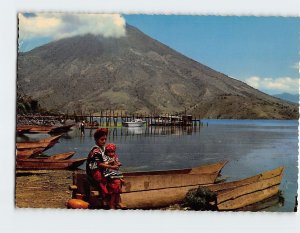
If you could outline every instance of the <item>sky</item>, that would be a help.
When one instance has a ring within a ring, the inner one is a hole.
[[[100,34],[106,37],[117,37],[126,36],[125,23],[136,27],[144,33],[183,54],[197,61],[231,77],[242,81],[257,89],[272,95],[285,92],[293,94],[299,93],[299,46],[300,18],[291,17],[217,16],[158,15],[136,15],[104,14],[56,14],[44,13],[32,14],[19,14],[19,49],[23,52],[52,41],[67,37],[89,33]]]

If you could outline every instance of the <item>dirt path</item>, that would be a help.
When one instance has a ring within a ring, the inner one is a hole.
[[[68,190],[70,184],[72,184],[72,171],[42,170],[35,170],[33,171],[30,170],[26,171],[17,171],[16,174],[16,200],[15,198],[16,207],[25,208],[65,208],[65,202],[71,198],[71,191]]]

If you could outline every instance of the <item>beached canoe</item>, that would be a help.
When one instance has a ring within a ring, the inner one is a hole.
[[[265,172],[255,176],[237,181],[218,184],[204,185],[212,191],[217,192],[217,201],[215,204],[218,210],[234,210],[263,200],[275,195],[279,192],[279,186],[281,182],[283,172],[283,168],[281,167],[271,171]],[[121,194],[122,202],[130,209],[146,209],[164,207],[168,206],[172,204],[179,203],[183,200],[187,192],[192,189],[200,186],[198,185],[191,185],[193,186],[176,187],[153,190],[133,192],[125,192]]]
[[[217,193],[217,198],[216,203],[218,210],[232,210],[241,208],[247,206],[251,204],[256,203],[271,197],[275,195],[279,192],[279,188],[282,178],[284,169],[285,168],[281,167],[276,168],[276,169],[262,173],[258,175],[248,178],[237,181],[207,186],[210,190]]]
[[[33,159],[17,160],[16,164],[16,168],[18,169],[29,170],[42,170],[71,169],[75,169],[79,166],[83,164],[85,162],[86,158],[80,158],[76,159],[59,160],[47,159]]]
[[[44,148],[43,151],[50,148],[51,147],[56,143],[54,142],[18,142],[20,143],[16,143],[17,150],[34,149],[40,148]]]
[[[29,133],[29,132],[32,127],[33,126],[26,126],[22,127],[17,127],[16,129],[17,135],[23,135],[25,133]]]
[[[130,172],[124,173],[125,178],[125,182],[123,188],[123,192],[132,192],[158,189],[176,187],[180,187],[194,185],[199,185],[210,184],[214,183],[220,172],[227,162],[225,161],[209,165],[197,167],[189,169],[171,170],[160,171],[138,172]]]
[[[30,131],[29,129],[29,133],[48,133],[54,128],[51,126],[46,126],[32,125]],[[23,127],[25,127],[24,125]]]
[[[42,139],[41,139],[35,142],[57,142],[60,138],[62,135],[61,133],[60,135],[56,135],[56,136],[49,137]]]
[[[67,152],[63,153],[56,154],[49,156],[33,157],[36,159],[40,159],[55,160],[64,160],[69,159],[76,153],[74,152]]]
[[[26,149],[20,150],[16,150],[16,153],[17,159],[27,159],[34,156],[38,155],[44,151],[45,149],[43,146],[42,148]]]
[[[182,197],[179,201],[176,197],[177,193],[171,191],[175,189],[185,190],[185,194],[190,188],[190,187],[214,183],[221,170],[228,161],[225,161],[209,165],[187,169],[160,171],[138,172],[129,172],[124,174],[125,183],[123,189],[123,194],[128,203],[130,198],[135,203],[142,203],[138,208],[145,207],[145,202],[147,202],[147,197],[143,198],[144,193],[152,192],[150,193],[155,195],[150,197],[152,201],[146,204],[147,208],[155,207],[159,198],[163,203],[163,205],[175,202],[181,201]],[[77,194],[81,194],[87,198],[92,190],[95,195],[97,189],[90,184],[85,173],[79,171],[74,173],[72,189],[74,198]],[[161,196],[154,196],[161,191],[159,190],[170,190],[169,194],[160,193],[163,195]],[[134,199],[141,199],[141,201],[134,201]],[[129,197],[125,194],[134,194]]]
[[[26,128],[30,127],[29,133],[48,133],[50,134],[61,133],[69,131],[72,126],[74,126],[74,124],[70,124],[72,125],[53,126],[43,125],[22,125],[17,127],[20,128]]]
[[[49,137],[36,141],[19,142],[17,143],[16,144],[17,149],[20,150],[29,149],[44,148],[44,150],[48,149],[54,145],[54,144],[58,142],[59,138],[63,135],[56,135],[58,136]]]

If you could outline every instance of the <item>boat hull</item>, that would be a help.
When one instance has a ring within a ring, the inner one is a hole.
[[[36,159],[40,159],[55,160],[66,160],[71,158],[75,153],[76,152],[64,152],[66,153],[61,153],[52,155],[47,157],[43,156],[44,157],[33,157]]]
[[[159,207],[177,202],[181,200],[189,189],[203,185],[214,183],[221,170],[228,161],[224,161],[210,165],[203,166],[190,169],[171,170],[163,171],[137,172],[132,172],[124,173],[124,177],[125,183],[123,187],[122,200],[130,208],[150,208]],[[97,191],[97,189],[90,184],[85,173],[79,172],[75,172],[73,179],[73,185],[77,186],[73,193],[73,198],[77,194],[81,194],[85,196],[89,202],[90,191]]]
[[[140,123],[139,121],[139,123],[127,122],[123,122],[122,125],[126,127],[141,127],[145,124],[144,123]]]
[[[216,185],[217,186],[209,188],[212,190],[220,189],[217,191],[217,208],[220,210],[233,210],[237,209],[259,202],[275,195],[279,192],[279,187],[282,179],[283,173],[283,167],[278,168],[261,174],[257,176],[251,177],[254,181],[249,183],[249,178],[245,183],[245,181],[238,185],[237,186],[235,182],[235,187],[231,187],[232,182],[228,182],[228,186],[225,182],[222,189]]]
[[[17,160],[16,164],[16,168],[18,169],[29,170],[44,170],[63,169],[74,169],[81,165],[85,162],[86,158],[79,158],[79,159],[59,160],[39,159],[31,159],[21,160]]]
[[[203,185],[212,191],[217,192],[217,203],[210,203],[217,206],[217,209],[222,211],[227,210],[233,210],[241,208],[261,201],[271,197],[277,194],[279,190],[279,186],[281,182],[283,171],[282,167],[249,178],[238,181],[219,184]],[[130,209],[148,209],[164,207],[168,206],[172,204],[179,203],[182,201],[189,190],[199,187],[199,183],[198,185],[183,186],[139,191],[127,192],[121,193],[122,202]]]
[[[45,148],[44,150],[45,150],[51,147],[58,142],[59,138],[63,135],[58,135],[56,136],[50,137],[43,139],[42,139],[38,141],[22,142],[16,143],[16,146],[18,150],[26,150],[30,149]]]
[[[40,148],[28,149],[18,150],[16,151],[16,155],[17,159],[27,159],[31,157],[35,156],[41,153],[46,149],[43,147]]]

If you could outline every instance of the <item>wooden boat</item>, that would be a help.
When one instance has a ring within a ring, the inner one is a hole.
[[[204,185],[212,191],[217,192],[217,201],[215,204],[218,210],[233,210],[258,202],[277,194],[279,190],[279,186],[281,182],[283,172],[283,168],[282,167],[245,179],[237,181],[218,184]],[[130,209],[146,209],[163,207],[168,206],[171,204],[180,203],[183,199],[188,191],[191,189],[199,187],[199,185],[191,185],[193,186],[176,187],[153,190],[134,192],[125,192],[121,195],[123,203]]]
[[[31,157],[35,156],[41,153],[46,149],[44,148],[33,148],[35,149],[31,149],[17,150],[16,153],[17,159],[27,159]]]
[[[31,126],[27,126],[21,127],[23,126],[17,126],[16,131],[18,136],[19,135],[23,135],[24,133],[28,133],[32,127]]]
[[[130,196],[131,200],[135,203],[144,203],[137,208],[142,208],[147,201],[147,197],[143,198],[143,193],[155,193],[151,198],[152,201],[147,203],[147,208],[155,207],[156,200],[158,199],[167,201],[167,205],[174,200],[169,196],[176,196],[177,194],[172,192],[173,189],[186,189],[185,193],[189,190],[191,186],[195,186],[214,183],[221,170],[225,165],[228,162],[226,161],[209,165],[188,169],[160,171],[138,172],[132,172],[124,173],[125,181],[122,196],[128,201],[127,194],[135,194]],[[94,191],[97,189],[91,185],[87,178],[86,174],[82,172],[75,172],[73,179],[73,184],[72,188],[74,197],[78,194],[83,194],[88,200],[89,198],[91,190],[96,195],[100,194]],[[169,195],[156,196],[155,195],[156,192],[160,192],[160,190],[171,190]],[[134,201],[137,198],[145,201]]]
[[[51,126],[41,126],[35,125],[34,127],[33,125],[29,132],[32,133],[48,133],[54,128]]]
[[[46,156],[40,157],[33,157],[36,159],[40,159],[55,160],[66,160],[71,158],[75,153],[76,152],[66,152],[64,153],[56,154],[51,156],[47,156],[46,158]]]
[[[16,143],[17,150],[31,149],[44,148],[43,151],[47,149],[48,149],[53,146],[56,142],[18,142],[20,143]]]
[[[85,162],[86,158],[80,158],[76,159],[59,160],[51,159],[30,159],[20,160],[22,159],[17,160],[16,164],[16,168],[18,169],[29,170],[42,170],[71,169],[75,169],[79,166],[83,164]]]
[[[166,188],[187,186],[194,185],[206,184],[210,184],[214,183],[220,172],[227,162],[225,161],[209,165],[197,167],[189,169],[172,170],[160,171],[138,172],[130,172],[124,173],[125,178],[125,183],[123,187],[123,192],[131,192],[148,190]]]
[[[71,125],[65,125],[52,127],[52,128],[49,133],[51,134],[54,133],[52,134],[66,132],[70,130],[72,126],[73,128],[74,124],[69,124]]]
[[[38,142],[57,142],[60,138],[62,135],[61,133],[60,135],[49,137],[36,141]]]
[[[50,137],[36,141],[21,142],[17,143],[16,144],[17,149],[19,150],[30,149],[43,148],[45,149],[41,151],[43,151],[50,148],[51,147],[56,143],[57,143],[59,139],[62,135],[58,135],[56,136]]]
[[[141,127],[147,122],[141,119],[133,119],[132,121],[124,122],[122,122],[122,125],[125,127]]]
[[[262,173],[258,175],[248,178],[237,181],[230,182],[208,186],[209,189],[217,193],[217,198],[216,203],[218,210],[232,210],[244,207],[249,205],[266,199],[271,197],[275,195],[279,192],[279,187],[282,179],[284,167],[278,167],[276,169]]]
[[[75,126],[72,124],[70,125],[55,126],[43,125],[22,125],[17,127],[22,128],[30,127],[29,133],[47,133],[51,134],[51,133],[55,134],[56,133],[60,133],[69,131],[72,126]]]

